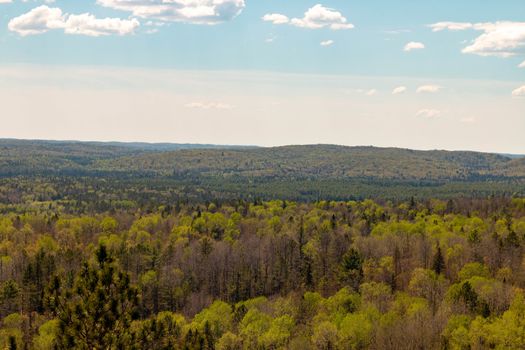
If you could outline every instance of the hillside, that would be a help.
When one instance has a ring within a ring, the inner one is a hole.
[[[513,158],[504,155],[459,151],[417,151],[409,149],[321,145],[290,146],[266,148],[186,144],[156,144],[138,143],[4,140],[0,140],[0,173],[13,175],[31,172],[46,173],[59,173],[63,171],[100,172],[115,172],[147,173],[165,176],[231,176],[273,178],[328,178],[335,179],[360,178],[424,180],[471,179],[482,177],[525,177],[525,158]]]
[[[0,203],[24,203],[31,200],[45,201],[58,199],[84,201],[88,196],[90,205],[109,205],[107,201],[123,200],[132,203],[171,203],[175,201],[247,198],[305,200],[330,199],[341,200],[367,198],[383,199],[481,197],[492,196],[525,195],[525,158],[514,158],[503,155],[474,152],[416,151],[407,149],[324,145],[289,146],[270,148],[240,147],[223,147],[208,145],[140,144],[0,140],[0,175],[4,184],[0,188]]]
[[[230,176],[276,178],[365,178],[409,180],[461,180],[485,177],[525,177],[525,159],[512,159],[502,155],[473,152],[421,151],[392,148],[360,147],[351,147],[328,145],[309,145],[304,146],[226,150],[213,149],[189,150],[132,156],[126,156],[116,159],[108,159],[95,162],[94,167],[100,170],[135,171],[145,171],[167,176],[185,176],[189,175],[212,176]]]
[[[188,149],[211,149],[220,147],[225,149],[236,148],[241,148],[245,146],[224,146],[197,144],[149,143],[99,142],[61,141],[34,140],[0,139],[0,175],[15,175],[36,173],[43,174],[53,173],[92,172],[96,170],[93,166],[94,161],[106,159],[115,159],[126,156],[136,157],[141,155],[146,157],[152,153]]]

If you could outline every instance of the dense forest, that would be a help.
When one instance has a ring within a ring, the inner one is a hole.
[[[32,141],[14,140],[0,140],[0,204],[15,205],[49,201],[69,203],[74,200],[79,206],[92,206],[98,211],[102,208],[121,204],[156,207],[178,201],[243,200],[293,200],[297,201],[385,199],[398,200],[438,198],[445,199],[461,197],[514,196],[525,196],[525,157],[471,152],[423,151],[389,148],[332,146],[328,145],[292,146],[269,148],[246,147],[199,145]]]
[[[391,349],[519,349],[525,346],[525,200],[518,198],[384,201],[319,201],[312,203],[284,201],[239,201],[161,206],[154,209],[113,209],[97,213],[53,205],[30,207],[0,216],[0,347],[10,349]]]
[[[269,148],[152,144],[92,143],[0,140],[0,348],[4,349],[320,349],[525,349],[525,167],[524,157],[470,152],[418,151],[366,147],[300,146]]]

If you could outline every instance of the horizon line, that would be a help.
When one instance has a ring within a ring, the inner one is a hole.
[[[215,148],[225,147],[226,148],[263,148],[263,149],[300,146],[332,146],[352,148],[365,148],[392,149],[416,151],[427,152],[437,151],[448,152],[467,152],[502,155],[512,156],[525,157],[525,153],[484,151],[468,149],[451,149],[429,148],[425,149],[394,146],[384,146],[357,144],[315,143],[280,144],[267,146],[252,144],[231,144],[191,142],[159,141],[143,141],[117,140],[69,139],[54,139],[34,138],[0,137],[0,141],[54,142],[59,143],[83,143],[87,144],[92,143],[109,144],[113,143],[120,144],[132,144],[161,145],[178,145],[201,146],[211,146]]]

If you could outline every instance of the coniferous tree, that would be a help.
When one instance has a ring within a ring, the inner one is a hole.
[[[363,278],[363,259],[360,253],[356,249],[352,248],[343,256],[342,266],[343,274],[343,278],[349,283],[352,288],[357,289],[359,286]]]
[[[100,245],[96,253],[96,261],[91,264],[85,263],[77,277],[72,288],[65,290],[60,280],[56,278],[52,281],[48,294],[47,303],[54,312],[59,322],[59,332],[57,336],[57,349],[114,349],[129,348],[133,343],[130,326],[138,304],[138,295],[136,289],[131,286],[129,276],[125,273],[120,271],[113,259],[109,256],[105,246]]]
[[[442,273],[444,271],[445,267],[445,263],[440,246],[437,246],[437,250],[433,260],[432,268],[438,275]]]

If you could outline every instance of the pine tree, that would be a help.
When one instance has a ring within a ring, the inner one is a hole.
[[[362,267],[363,263],[363,259],[360,253],[356,249],[352,248],[343,256],[342,267],[343,277],[353,288],[357,290],[363,278],[363,269]]]
[[[48,292],[47,305],[53,310],[59,322],[59,332],[56,345],[58,349],[101,349],[128,348],[134,343],[129,331],[131,322],[138,304],[138,293],[130,284],[129,275],[119,270],[115,262],[108,254],[105,246],[100,245],[96,253],[96,262],[92,264],[85,263],[77,277],[72,288],[65,290],[60,280],[56,277],[52,282]]]
[[[435,256],[434,256],[432,268],[438,275],[442,273],[444,271],[445,267],[445,263],[440,246],[438,246],[437,249]]]

